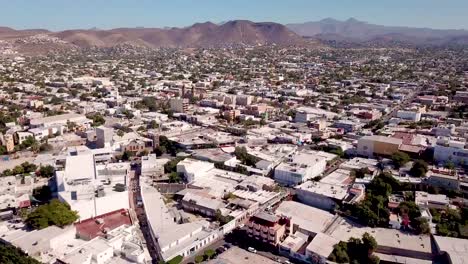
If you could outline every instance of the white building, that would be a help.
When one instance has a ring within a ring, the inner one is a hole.
[[[111,146],[114,133],[114,131],[112,128],[108,128],[103,126],[99,126],[101,127],[96,128],[96,147],[100,148],[109,147]]]
[[[80,126],[84,126],[88,128],[89,128],[92,122],[93,121],[88,119],[83,115],[72,113],[68,113],[70,114],[65,114],[40,118],[30,120],[30,125],[32,128],[43,127],[62,126],[66,126],[68,122],[72,122]]]
[[[248,95],[239,95],[237,96],[235,101],[237,105],[246,106],[251,104],[252,102],[252,96]]]
[[[156,179],[164,174],[164,165],[171,160],[165,158],[159,159],[157,158],[155,154],[150,154],[150,155],[142,157],[141,160],[141,172],[142,176],[148,176]]]
[[[200,161],[192,159],[184,159],[184,160],[178,163],[177,166],[177,173],[183,174],[185,178],[188,183],[191,183],[198,178],[197,175],[202,175],[208,171],[214,168],[214,163],[212,163],[204,161]]]
[[[446,195],[440,194],[430,194],[426,192],[419,191],[415,191],[415,202],[420,208],[425,209],[432,209],[430,208],[439,209],[447,209],[450,204],[450,200]]]
[[[438,138],[437,143],[434,147],[434,161],[441,163],[445,163],[450,161],[456,164],[468,164],[468,152],[467,143],[463,141],[453,140],[449,138],[445,138],[441,137],[442,138]]]
[[[184,257],[193,256],[216,239],[220,234],[217,229],[215,230],[209,228],[209,223],[205,220],[198,220],[188,223],[178,223],[174,221],[174,217],[170,213],[164,202],[162,195],[153,187],[143,185],[141,191],[143,203],[145,204],[145,212],[147,219],[151,237],[159,246],[162,258],[167,261],[179,255]]]
[[[419,122],[421,119],[421,112],[414,111],[410,111],[400,110],[398,111],[397,112],[397,117],[406,120],[411,120],[409,121]]]
[[[77,211],[81,219],[87,219],[92,217],[121,209],[129,209],[129,196],[127,188],[128,180],[128,174],[131,166],[127,163],[104,164],[96,164],[95,157],[91,154],[83,154],[75,156],[69,156],[66,158],[65,171],[56,171],[57,184],[57,188],[59,199],[70,205],[71,209]]]
[[[327,162],[327,158],[323,156],[317,154],[317,152],[310,151],[300,152],[288,155],[283,162],[278,165],[275,169],[274,174],[274,180],[282,184],[290,186],[294,186],[314,177],[318,176],[324,172],[326,167]]]
[[[320,182],[308,181],[300,185],[295,188],[298,199],[302,202],[309,205],[326,210],[331,210],[335,208],[336,204],[344,200],[348,193],[349,186],[345,185],[333,184],[325,182]]]
[[[170,109],[175,112],[178,113],[183,113],[187,111],[188,105],[188,100],[184,98],[171,98],[169,102],[170,104]]]

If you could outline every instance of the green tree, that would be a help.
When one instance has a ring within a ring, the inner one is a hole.
[[[450,170],[454,170],[455,168],[455,163],[454,165],[453,161],[449,160],[450,161],[447,161],[444,165],[445,168]]]
[[[429,223],[427,219],[422,217],[418,217],[413,220],[411,224],[414,229],[415,229],[416,233],[421,234],[430,234],[431,229]]]
[[[129,161],[134,155],[135,157],[135,153],[130,151],[124,151],[124,153],[122,155],[121,159],[124,161]]]
[[[20,165],[18,165],[14,167],[12,171],[12,174],[15,175],[23,174],[24,172],[24,168]]]
[[[351,237],[346,243],[342,241],[335,245],[333,251],[329,257],[329,260],[339,263],[379,263],[380,261],[378,257],[372,254],[377,249],[378,245],[376,241],[370,234],[366,232],[363,235],[362,239],[356,238]]]
[[[428,170],[428,165],[425,161],[421,160],[418,160],[414,162],[412,167],[409,172],[410,175],[414,177],[424,177],[426,174]]]
[[[409,155],[403,152],[397,151],[391,157],[392,160],[395,166],[395,167],[399,168],[403,166],[408,162],[410,161],[410,159]]]
[[[54,167],[50,165],[45,165],[47,166],[41,166],[39,169],[39,176],[46,178],[50,178],[50,177],[54,176],[55,170],[55,168]]]
[[[248,166],[255,166],[259,159],[248,153],[245,147],[236,147],[234,153],[237,159],[238,159],[244,164]]]
[[[20,165],[22,166],[25,173],[28,173],[35,172],[37,168],[37,165],[27,162],[25,162]]]
[[[1,145],[0,146],[0,155],[4,155],[7,154],[7,150],[5,146]]]
[[[105,119],[104,118],[101,114],[97,113],[93,114],[86,115],[87,118],[92,120],[93,122],[93,127],[97,127],[103,125],[105,123]]]
[[[149,123],[148,128],[152,129],[156,129],[159,128],[159,124],[154,120],[153,120]]]
[[[179,255],[166,262],[163,261],[159,263],[166,264],[178,264],[182,262],[183,258],[183,257]]]
[[[65,203],[63,203],[56,199],[47,204],[39,206],[32,212],[28,216],[26,220],[26,224],[33,228],[38,229],[42,229],[47,227],[51,225],[55,225],[61,227],[74,223],[79,217],[76,211],[72,211],[69,206]]]
[[[195,263],[202,263],[204,260],[204,256],[200,255],[196,255],[194,261],[195,259]]]
[[[38,261],[33,258],[28,256],[20,249],[13,246],[7,245],[0,245],[0,263],[5,264],[40,264],[42,263]]]
[[[164,169],[165,173],[169,173],[176,172],[177,170],[177,164],[181,161],[185,159],[184,157],[177,157],[172,160],[168,162],[164,165]]]
[[[371,172],[366,166],[365,168],[361,168],[356,170],[354,170],[355,176],[357,178],[363,178],[367,175],[371,173]]]
[[[52,197],[52,192],[50,188],[50,187],[45,185],[45,186],[40,187],[33,190],[33,194],[34,198],[42,202],[45,202],[49,201]]]
[[[208,249],[204,251],[204,255],[206,259],[212,259],[216,252],[212,249]]]
[[[182,180],[178,173],[176,172],[171,172],[169,176],[169,181],[172,183],[177,183],[182,181]]]

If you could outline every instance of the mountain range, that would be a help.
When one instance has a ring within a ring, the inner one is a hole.
[[[252,45],[265,44],[292,45],[296,46],[318,43],[310,40],[316,40],[328,43],[332,41],[365,44],[374,44],[385,45],[389,43],[402,43],[416,45],[438,45],[455,44],[468,45],[468,30],[444,30],[424,28],[399,27],[376,25],[360,21],[353,18],[343,21],[328,18],[319,21],[284,25],[278,23],[268,22],[257,23],[245,20],[235,20],[217,24],[209,22],[195,24],[191,26],[182,28],[120,28],[105,30],[95,28],[89,29],[69,30],[54,32],[42,29],[17,30],[5,27],[0,27],[0,39],[18,45],[29,46],[42,45],[43,50],[58,44],[61,47],[73,46],[84,47],[111,47],[122,44],[129,44],[153,48],[162,47],[212,47],[234,45]],[[46,42],[52,38],[54,45]]]
[[[296,45],[305,43],[304,39],[281,24],[268,22],[258,23],[242,20],[236,20],[224,23],[220,25],[209,22],[203,23],[197,23],[191,26],[183,28],[120,28],[108,30],[93,29],[83,30],[67,30],[59,32],[51,32],[43,30],[20,30],[16,31],[9,28],[0,28],[0,39],[9,39],[25,37],[40,33],[57,38],[68,43],[81,47],[109,47],[121,44],[131,44],[140,45],[148,47],[206,47],[215,46],[238,45],[274,44],[285,45]]]
[[[421,28],[394,26],[387,26],[372,24],[352,18],[342,21],[331,18],[327,18],[319,21],[285,25],[290,29],[299,35],[306,37],[322,40],[347,41],[347,42],[364,43],[398,42],[419,45],[433,45],[456,44],[468,44],[468,30],[446,30],[425,28]]]

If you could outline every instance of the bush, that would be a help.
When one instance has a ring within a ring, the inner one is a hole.
[[[183,257],[179,255],[166,262],[168,264],[178,264],[182,262],[183,258]],[[164,263],[163,261],[162,263]]]
[[[195,263],[200,263],[204,261],[204,256],[200,255],[197,255],[194,260],[195,260]]]
[[[216,253],[213,249],[208,249],[204,251],[204,256],[207,258],[205,259],[209,259],[213,258]]]

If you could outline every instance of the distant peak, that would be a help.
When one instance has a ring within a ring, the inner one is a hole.
[[[362,22],[353,17],[352,17],[348,19],[344,22],[353,23],[362,23]]]
[[[327,17],[329,18],[325,18],[321,20],[320,21],[320,22],[329,23],[334,23],[339,22],[339,21],[333,18]]]
[[[193,26],[213,26],[217,25],[209,21],[205,21],[207,22],[197,23],[193,24]]]

